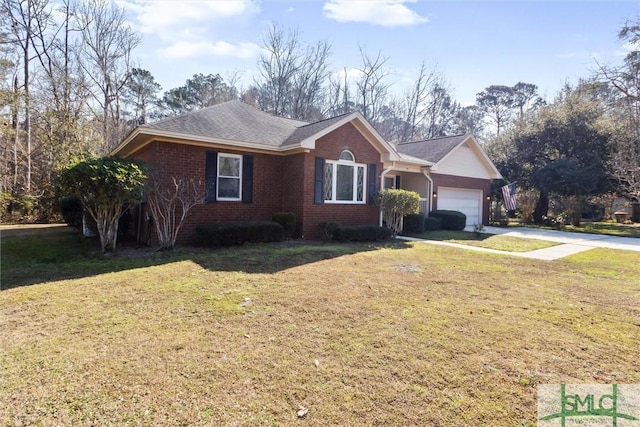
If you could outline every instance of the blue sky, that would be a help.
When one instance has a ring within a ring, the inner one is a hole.
[[[387,57],[393,92],[401,94],[415,78],[423,60],[429,68],[436,67],[449,83],[455,99],[464,104],[473,104],[476,94],[491,84],[515,85],[519,80],[538,85],[540,94],[550,100],[565,82],[589,76],[598,63],[619,64],[628,48],[617,41],[617,32],[626,20],[636,20],[640,15],[640,0],[614,1],[409,1],[398,0],[256,1],[223,1],[117,0],[127,10],[131,25],[144,36],[134,55],[139,66],[150,71],[165,90],[180,86],[195,73],[218,73],[226,79],[234,72],[239,72],[246,87],[256,73],[262,38],[270,23],[274,22],[285,28],[297,28],[303,41],[311,44],[324,39],[332,45],[331,69],[336,72],[360,66],[359,44],[374,56],[380,51]]]

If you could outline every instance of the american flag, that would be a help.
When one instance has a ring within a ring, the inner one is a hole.
[[[516,196],[516,182],[506,185],[501,188],[505,204],[506,210],[513,211],[517,209]]]

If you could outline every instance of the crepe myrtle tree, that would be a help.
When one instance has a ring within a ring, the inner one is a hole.
[[[154,219],[157,235],[161,250],[169,250],[174,247],[179,231],[187,218],[192,208],[205,202],[205,189],[203,183],[184,177],[167,177],[157,172],[151,172],[146,187],[146,201],[150,212]]]
[[[402,221],[404,216],[418,213],[420,196],[417,192],[397,189],[382,189],[377,196],[376,203],[381,209],[383,220],[391,230],[394,237],[402,231]]]
[[[147,175],[144,164],[138,161],[113,157],[104,157],[82,161],[74,164],[62,171],[59,181],[59,186],[64,193],[77,197],[85,209],[96,222],[103,253],[114,251],[116,246],[119,219],[125,211],[125,207],[130,207],[140,202]]]

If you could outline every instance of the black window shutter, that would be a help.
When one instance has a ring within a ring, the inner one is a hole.
[[[242,168],[242,201],[245,203],[253,203],[253,155],[243,155],[242,159],[243,163]]]
[[[376,164],[369,164],[368,182],[369,198],[368,202],[371,206],[375,203],[376,197],[376,183],[377,177],[376,168]]]
[[[323,204],[323,194],[324,172],[324,158],[320,157],[315,157],[314,194],[314,204]]]
[[[396,175],[395,180],[395,189],[400,189],[401,187],[401,179],[400,175]]]
[[[216,202],[217,169],[217,152],[213,151],[206,151],[205,178],[206,191],[205,202]]]

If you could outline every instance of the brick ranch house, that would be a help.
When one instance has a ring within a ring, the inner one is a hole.
[[[292,212],[296,214],[298,235],[310,239],[318,238],[317,226],[321,221],[331,220],[346,224],[380,224],[380,211],[374,203],[376,193],[382,188],[401,188],[418,192],[421,197],[421,210],[425,212],[438,208],[459,210],[467,214],[467,224],[487,223],[490,180],[502,177],[472,135],[465,135],[392,145],[384,140],[360,113],[355,112],[312,123],[274,116],[239,101],[230,101],[185,114],[136,127],[111,154],[122,157],[139,159],[165,175],[191,179],[206,184],[206,203],[193,208],[178,237],[180,243],[190,243],[195,237],[195,230],[198,225],[221,221],[270,219],[274,212]],[[148,235],[144,221],[138,221],[137,236]]]

